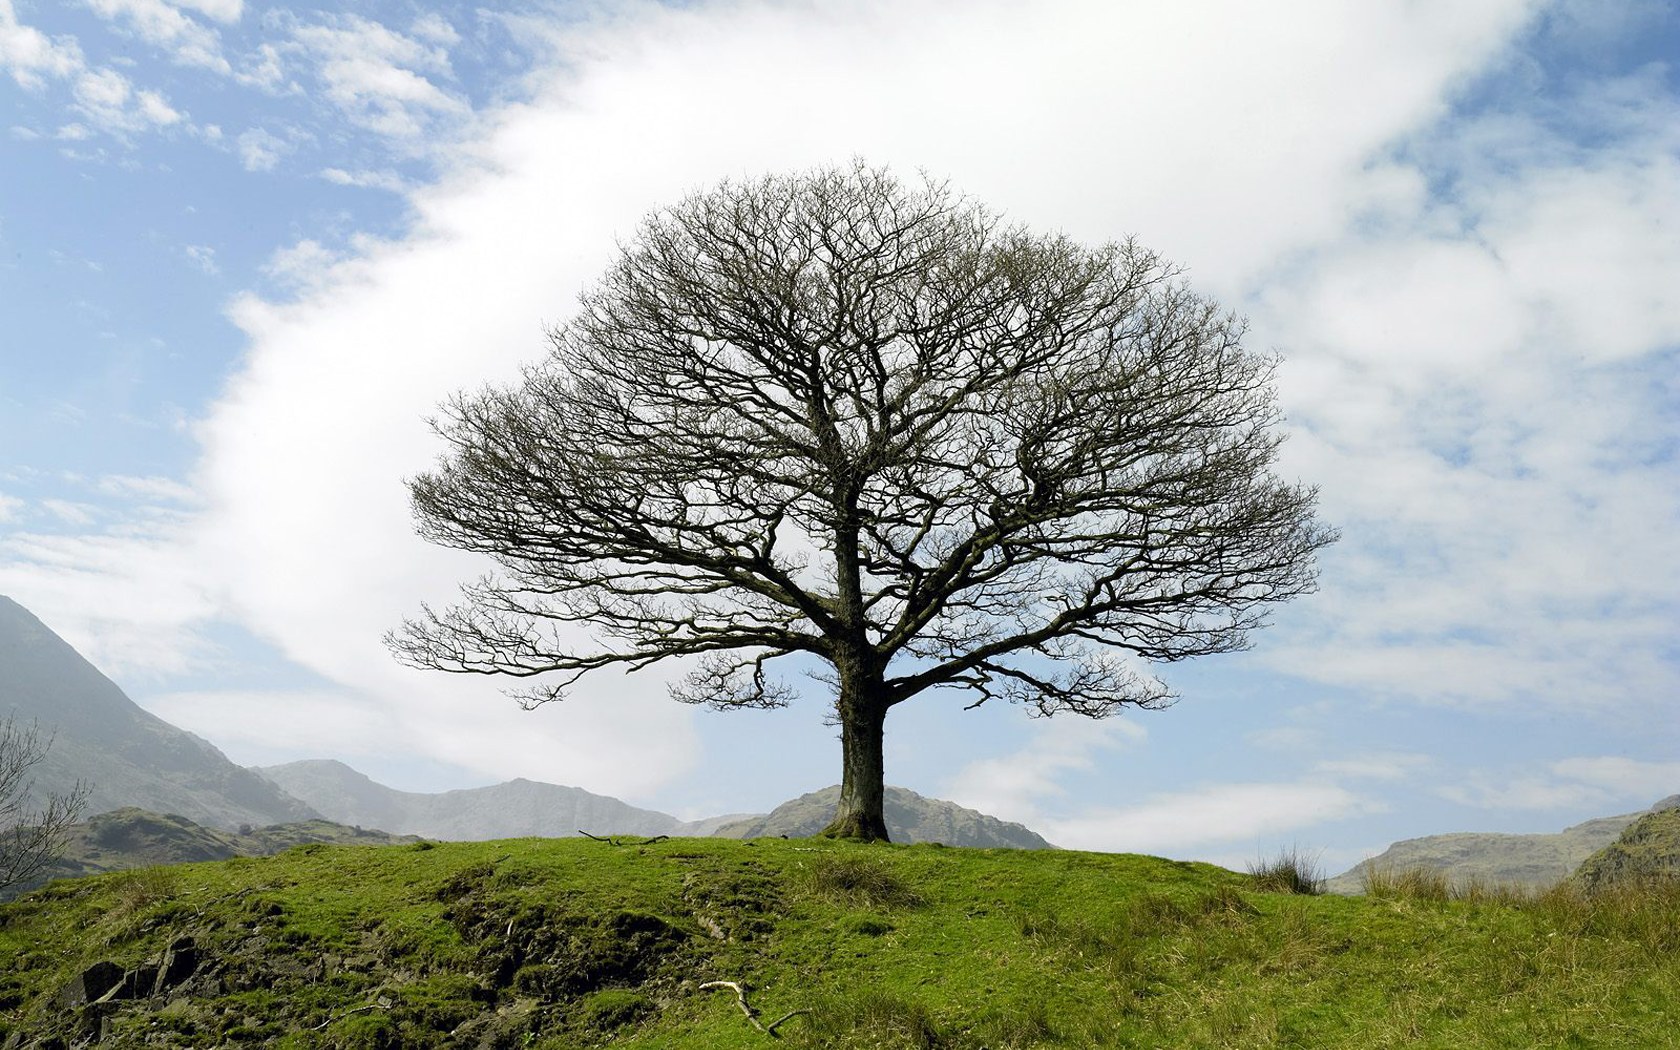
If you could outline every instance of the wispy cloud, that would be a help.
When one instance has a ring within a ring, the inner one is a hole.
[[[246,130],[236,137],[235,144],[242,166],[248,171],[256,172],[273,170],[284,156],[292,150],[292,142],[261,127]]]
[[[328,168],[322,170],[320,174],[323,179],[338,185],[377,189],[399,193],[406,192],[412,188],[400,175],[391,171],[370,171],[366,170],[350,171],[339,168]]]
[[[221,21],[236,21],[241,13],[241,4],[197,0],[82,0],[99,16],[125,26],[142,40],[161,49],[177,64],[208,69],[223,74],[231,73],[231,67],[223,55],[219,33],[213,28],[185,14],[183,9],[194,10]]]
[[[1680,793],[1680,762],[1643,761],[1620,756],[1573,757],[1549,764],[1544,775],[1514,771],[1476,770],[1457,783],[1443,785],[1437,793],[1453,802],[1490,810],[1536,811],[1650,804],[1662,796]]]
[[[1186,856],[1248,843],[1260,848],[1292,832],[1359,815],[1372,807],[1366,799],[1338,785],[1311,781],[1295,783],[1244,783],[1211,785],[1183,792],[1154,794],[1132,806],[1092,810],[1075,816],[1051,820],[1037,829],[1052,841],[1067,848]]]
[[[449,79],[448,40],[440,41],[435,34],[426,42],[398,32],[384,25],[356,15],[343,15],[315,24],[299,25],[292,30],[291,39],[310,61],[328,99],[351,123],[393,140],[416,141],[441,118],[462,116],[471,110],[466,101],[440,87],[432,78]],[[434,22],[422,19],[423,26],[435,29]]]

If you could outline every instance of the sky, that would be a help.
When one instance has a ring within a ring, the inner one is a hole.
[[[1235,868],[1290,847],[1337,872],[1400,838],[1451,831],[1552,831],[1593,816],[1637,811],[1680,783],[1680,45],[1680,11],[1661,0],[1302,0],[1257,6],[1244,0],[937,0],[270,4],[251,0],[0,0],[0,590],[32,610],[148,708],[251,765],[334,757],[400,789],[442,790],[522,777],[582,787],[683,816],[757,811],[839,780],[839,747],[817,682],[786,711],[713,713],[669,701],[664,670],[587,679],[570,700],[525,713],[492,682],[398,667],[380,636],[484,567],[414,537],[403,483],[440,454],[426,420],[453,391],[514,378],[647,212],[722,180],[862,160],[940,179],[1015,221],[1094,244],[1130,236],[1182,266],[1192,286],[1248,318],[1250,347],[1282,355],[1277,388],[1288,422],[1280,473],[1319,487],[1321,515],[1343,538],[1321,556],[1320,591],[1278,610],[1250,651],[1158,668],[1180,702],[1095,723],[932,693],[895,709],[887,727],[888,781],[1027,824],[1061,846],[1212,860]]]

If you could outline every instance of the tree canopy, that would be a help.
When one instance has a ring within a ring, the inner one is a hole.
[[[584,673],[688,658],[676,698],[723,708],[782,706],[794,693],[772,664],[788,656],[825,666],[843,747],[842,800],[831,834],[881,839],[882,735],[887,710],[936,687],[1094,718],[1171,699],[1146,665],[1244,648],[1269,607],[1314,588],[1314,553],[1336,537],[1314,517],[1317,491],[1272,473],[1282,432],[1272,382],[1275,359],[1245,349],[1243,322],[1189,287],[1171,265],[1130,241],[1093,247],[1018,227],[938,183],[908,184],[863,164],[719,185],[650,215],[518,384],[456,395],[435,424],[448,449],[435,469],[409,482],[419,531],[432,542],[489,555],[498,569],[465,587],[459,605],[424,612],[389,641],[414,666],[528,678],[526,704],[558,699]]]

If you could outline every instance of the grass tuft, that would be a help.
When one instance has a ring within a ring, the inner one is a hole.
[[[1366,896],[1379,900],[1417,902],[1442,902],[1451,899],[1452,893],[1448,877],[1441,871],[1417,867],[1396,870],[1388,867],[1380,867],[1368,860],[1361,870],[1361,878]]]
[[[1249,866],[1248,873],[1254,881],[1255,888],[1261,891],[1306,895],[1317,895],[1323,893],[1326,880],[1316,857],[1308,855],[1297,847],[1291,847],[1272,856],[1264,857]]]
[[[816,859],[809,869],[809,888],[816,897],[855,906],[886,909],[917,907],[924,902],[920,895],[880,860],[840,855],[824,855]]]
[[[795,1046],[833,1050],[936,1050],[946,1044],[930,1012],[919,1002],[876,987],[825,995],[816,999],[792,1041]]]

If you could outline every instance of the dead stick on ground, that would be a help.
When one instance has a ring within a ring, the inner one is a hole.
[[[776,1020],[764,1028],[767,1033],[774,1036],[777,1028],[784,1023],[794,1017],[810,1013],[809,1009],[796,1009],[786,1013]]]
[[[595,841],[605,842],[612,846],[631,845],[644,846],[668,840],[669,835],[660,835],[647,838],[640,842],[619,841],[615,836],[599,836],[577,829],[578,834]]]
[[[720,980],[701,983],[698,988],[703,991],[718,988],[726,988],[732,990],[736,996],[738,1006],[752,1026],[759,1031],[768,1034],[772,1034],[757,1019],[755,1010],[748,1004],[743,986],[737,982]]]
[[[380,1004],[368,1004],[345,1011],[330,1017],[325,1021],[315,1027],[313,1031],[319,1031],[338,1021],[348,1017],[381,1008]]]

